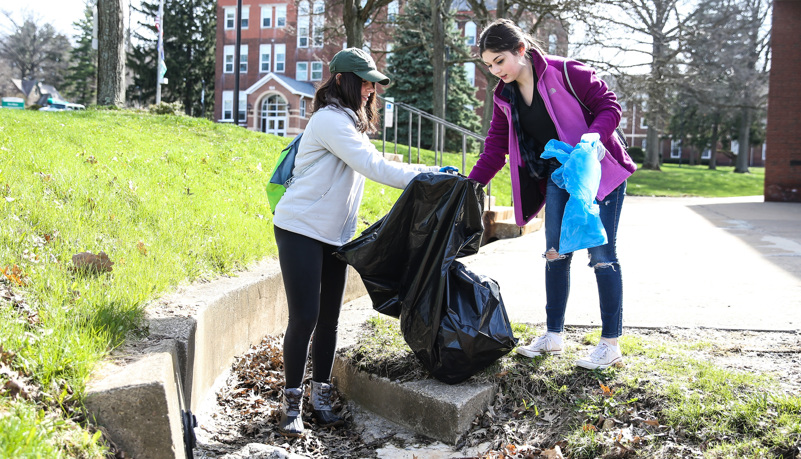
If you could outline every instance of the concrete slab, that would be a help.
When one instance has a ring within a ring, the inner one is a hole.
[[[801,330],[801,203],[766,203],[759,197],[717,198],[662,198],[627,196],[622,211],[618,236],[618,251],[624,282],[623,322],[625,327],[708,327],[728,329],[773,330]],[[518,238],[500,240],[482,247],[478,254],[461,259],[469,268],[498,281],[510,321],[544,325],[545,319],[544,261],[541,254],[545,251],[544,231],[538,231]],[[600,326],[598,295],[593,270],[587,267],[586,249],[575,253],[571,275],[571,290],[566,315],[567,325]]]
[[[481,414],[487,408],[495,392],[494,385],[464,382],[456,385],[448,385],[432,379],[406,382],[396,382],[359,371],[348,365],[342,357],[337,356],[334,365],[333,375],[336,379],[337,388],[349,398],[361,406],[422,435],[448,443],[455,443],[468,428],[477,415]]]

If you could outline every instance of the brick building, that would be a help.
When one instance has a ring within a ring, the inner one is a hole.
[[[329,78],[328,62],[346,43],[342,25],[340,5],[320,0],[242,0],[240,59],[239,110],[240,124],[246,125],[248,129],[291,137],[301,132],[307,124],[316,85]],[[234,122],[233,105],[236,28],[236,0],[218,0],[217,6],[215,110],[214,119],[219,122]],[[400,13],[404,2],[397,0],[392,2],[366,25],[364,35],[365,46],[374,58],[380,70],[385,69],[387,57],[391,52],[394,17]],[[536,38],[546,45],[547,51],[564,55],[567,51],[567,34],[557,21],[550,21],[540,27]],[[470,47],[472,55],[478,57],[477,39],[480,31],[465,3],[455,5],[457,26]],[[477,63],[468,62],[464,64],[469,80],[475,85],[479,106],[474,108],[481,117],[487,81]],[[521,20],[520,27],[530,28],[529,18]]]
[[[801,202],[801,113],[801,108],[798,104],[798,96],[801,92],[801,32],[801,2],[796,0],[775,0],[773,4],[772,45],[772,53],[770,79],[770,89],[768,98],[767,149],[767,157],[765,175],[765,201]]]

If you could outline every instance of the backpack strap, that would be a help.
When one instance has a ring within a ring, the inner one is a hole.
[[[563,72],[565,81],[571,92],[574,96],[576,100],[580,103],[582,107],[586,110],[592,115],[593,113],[583,102],[577,95],[570,81],[569,76],[567,69],[567,64],[568,60],[565,58],[564,63]]]

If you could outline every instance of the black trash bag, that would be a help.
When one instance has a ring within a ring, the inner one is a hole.
[[[425,173],[417,176],[406,188],[390,212],[355,239],[337,249],[337,255],[358,271],[377,311],[400,319],[400,326],[407,343],[426,368],[439,380],[452,384],[463,381],[507,353],[516,345],[497,284],[491,279],[471,272],[454,259],[477,253],[483,231],[482,219],[484,194],[480,184],[458,175]]]
[[[412,340],[417,336],[416,329],[421,322],[414,320],[422,315],[411,313],[403,316],[401,326],[404,331],[404,337],[419,359],[435,378],[449,384],[459,383],[485,368],[512,350],[518,341],[513,335],[497,282],[488,277],[474,273],[457,260],[449,268],[445,304],[436,341],[433,346],[412,345]]]

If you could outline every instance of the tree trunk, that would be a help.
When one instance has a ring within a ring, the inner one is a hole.
[[[710,158],[709,163],[709,170],[716,170],[716,158],[717,152],[718,134],[718,130],[719,126],[717,122],[715,122],[712,127],[711,146]]]
[[[119,107],[123,106],[125,98],[124,78],[125,70],[123,4],[122,0],[98,0],[98,92],[97,101],[99,105],[113,105]]]
[[[445,91],[446,79],[445,46],[445,34],[442,16],[444,6],[441,0],[430,0],[431,12],[431,25],[433,33],[432,40],[431,57],[431,61],[433,69],[433,115],[445,119],[446,96]]]
[[[747,107],[742,109],[738,140],[738,153],[734,173],[748,173],[749,171],[750,136],[751,116],[751,109]]]
[[[649,120],[646,137],[646,150],[645,159],[643,163],[643,169],[654,170],[661,170],[660,165],[658,137],[658,133],[651,120],[650,122]]]
[[[359,16],[359,3],[355,0],[345,0],[343,3],[343,20],[346,36],[347,47],[351,47],[362,48],[364,41],[364,22]]]

